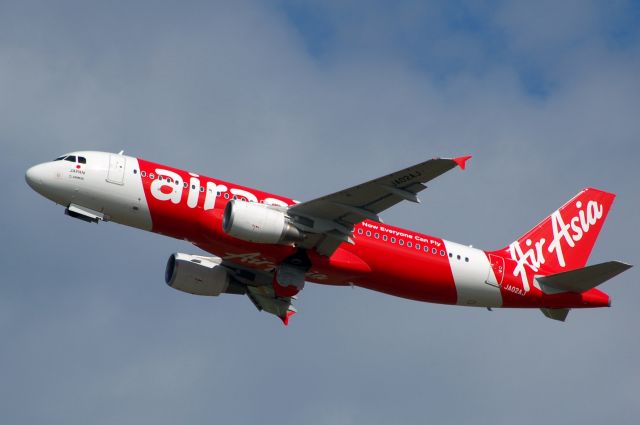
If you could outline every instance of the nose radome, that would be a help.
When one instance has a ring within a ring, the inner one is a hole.
[[[33,189],[37,191],[43,184],[43,163],[32,167],[27,170],[25,175],[25,179],[28,185]]]

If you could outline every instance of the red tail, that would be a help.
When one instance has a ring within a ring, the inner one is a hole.
[[[524,266],[528,266],[530,270],[537,274],[545,275],[580,268],[585,266],[589,256],[616,195],[591,188],[586,188],[519,239],[497,253],[515,261],[520,272],[526,273]]]

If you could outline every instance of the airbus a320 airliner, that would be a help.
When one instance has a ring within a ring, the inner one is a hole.
[[[38,193],[64,207],[67,215],[89,222],[110,221],[188,241],[212,255],[206,256],[175,253],[170,256],[165,272],[166,283],[175,289],[197,295],[244,294],[261,310],[279,317],[286,325],[296,310],[292,304],[306,282],[344,286],[353,285],[409,299],[435,303],[482,307],[539,308],[548,318],[564,321],[571,308],[610,307],[610,297],[595,287],[631,267],[625,263],[612,261],[586,266],[588,258],[616,195],[592,188],[585,189],[513,243],[497,251],[485,251],[383,223],[378,214],[402,201],[420,202],[416,194],[426,188],[425,183],[456,167],[464,169],[469,156],[448,159],[436,158],[320,198],[302,202],[122,154],[88,151],[69,153],[31,168],[26,173],[26,182]]]

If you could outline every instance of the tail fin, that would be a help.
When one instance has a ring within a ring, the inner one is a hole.
[[[592,188],[588,188],[583,190],[559,209],[554,212],[531,230],[517,240],[498,252],[500,254],[517,262],[521,270],[527,265],[535,272],[545,275],[552,274],[584,267],[615,198],[614,194],[609,193]]]

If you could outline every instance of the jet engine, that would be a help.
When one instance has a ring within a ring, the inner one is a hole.
[[[282,211],[263,204],[234,200],[229,202],[225,208],[223,220],[223,228],[225,232],[231,236],[247,241],[256,243],[277,244],[287,245],[296,242],[301,241],[303,237],[302,233],[293,225],[289,217]]]
[[[172,288],[188,293],[196,295],[213,296],[217,296],[224,292],[227,292],[231,280],[228,272],[221,264],[222,260],[218,257],[207,257],[178,253],[174,253],[170,257],[167,263],[165,274],[165,282]]]

